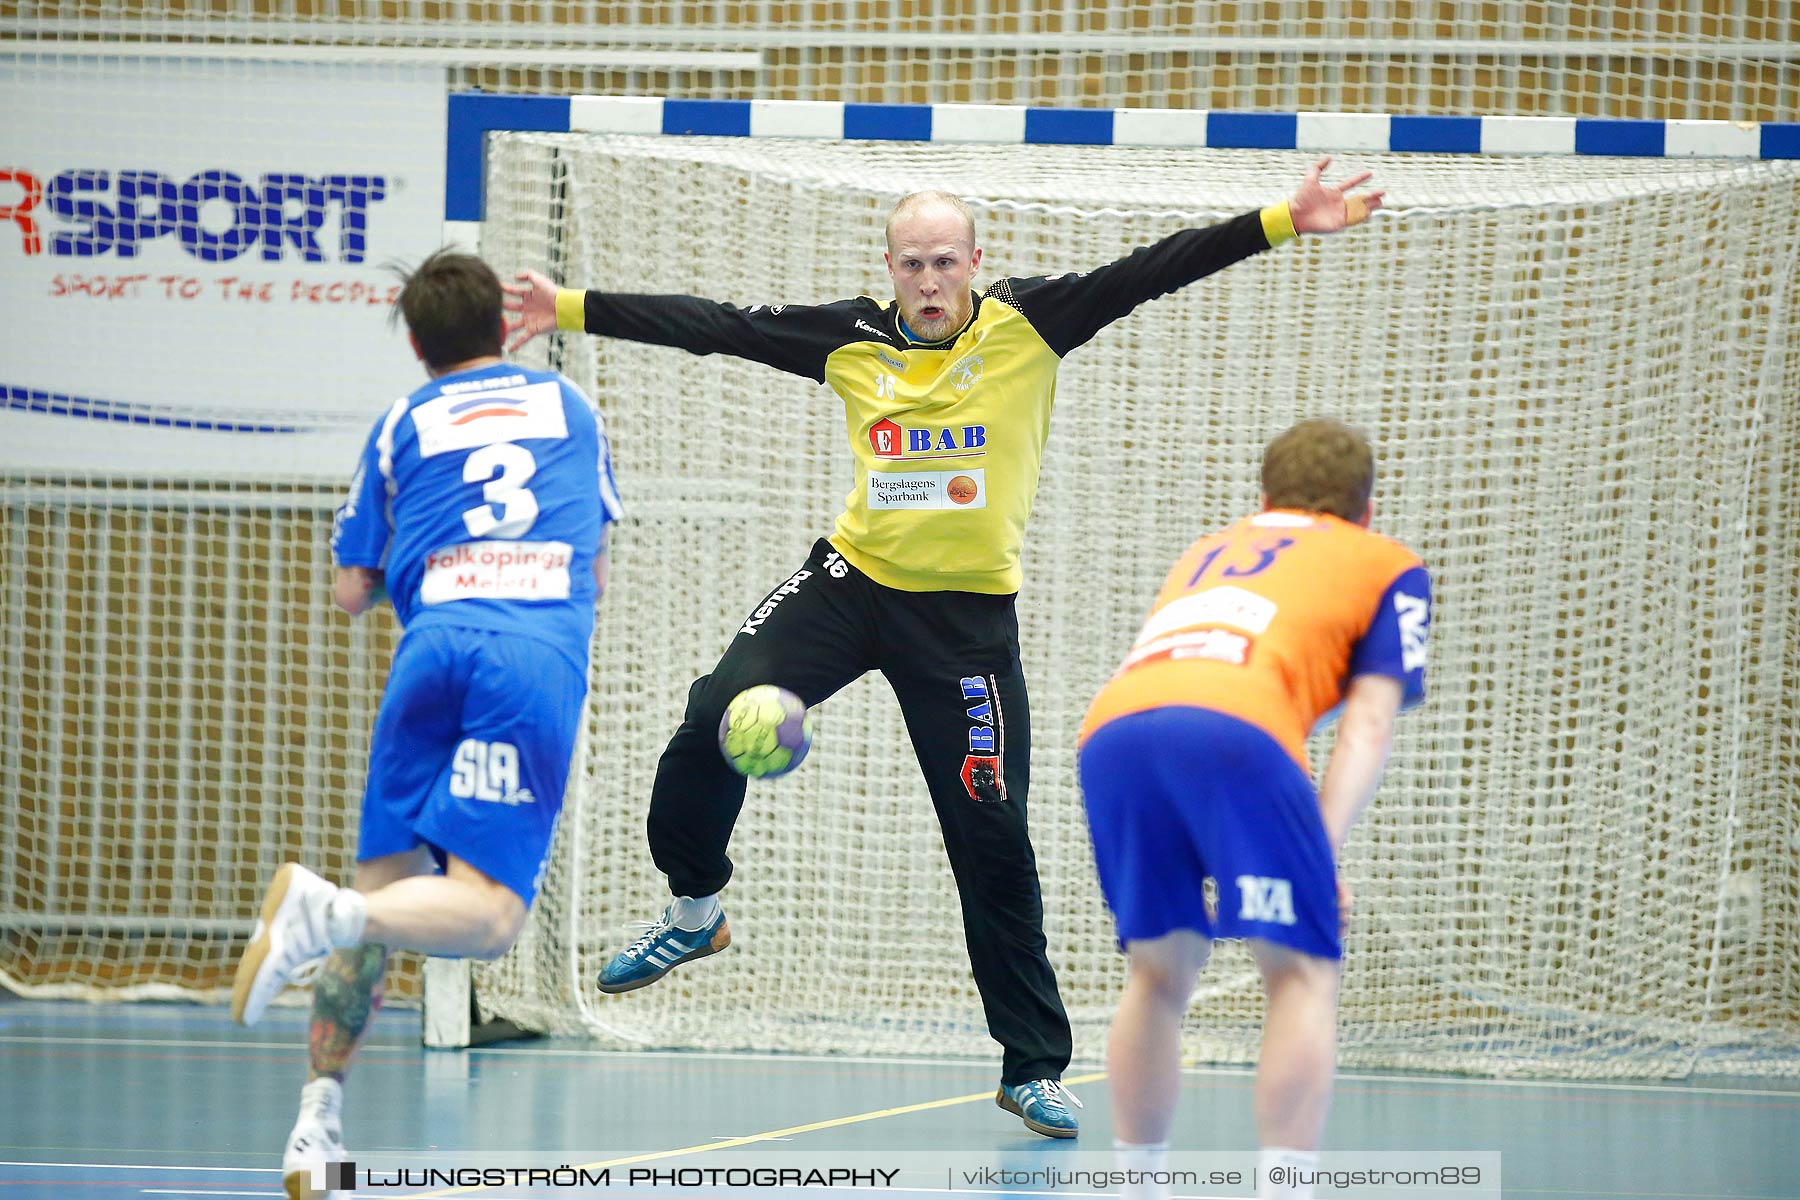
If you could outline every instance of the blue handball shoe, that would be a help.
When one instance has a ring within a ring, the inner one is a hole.
[[[1071,1101],[1078,1107],[1083,1107],[1079,1099],[1058,1080],[1040,1079],[1012,1086],[1002,1085],[994,1098],[998,1107],[1021,1117],[1026,1127],[1037,1133],[1051,1138],[1075,1138],[1079,1131],[1079,1120],[1066,1104]]]
[[[658,921],[638,923],[645,931],[633,944],[613,958],[597,977],[600,992],[611,994],[626,992],[651,985],[680,964],[718,953],[730,944],[730,932],[722,907],[712,923],[703,929],[695,931],[676,928],[671,919],[672,908],[666,908]]]

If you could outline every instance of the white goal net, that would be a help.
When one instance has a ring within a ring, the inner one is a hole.
[[[1380,458],[1377,526],[1423,551],[1438,587],[1429,704],[1404,719],[1387,782],[1345,854],[1358,905],[1347,948],[1342,1060],[1348,1064],[1585,1076],[1800,1071],[1800,826],[1792,796],[1800,743],[1791,701],[1800,678],[1800,284],[1791,232],[1800,225],[1800,169],[1793,164],[1355,155],[1334,169],[1375,168],[1393,211],[1343,237],[1302,240],[1143,307],[1067,360],[1026,555],[1020,614],[1035,726],[1030,817],[1043,880],[1049,945],[1084,1058],[1098,1058],[1123,971],[1095,882],[1075,779],[1073,735],[1086,702],[1119,660],[1171,558],[1197,534],[1254,506],[1260,446],[1296,418],[1338,413],[1371,432]],[[483,1007],[531,1026],[593,1033],[614,1044],[918,1054],[990,1054],[938,829],[890,692],[872,676],[823,705],[813,758],[791,779],[754,787],[733,838],[732,950],[636,994],[600,997],[592,977],[666,896],[642,831],[653,770],[694,677],[709,669],[743,615],[825,532],[852,479],[840,404],[827,390],[738,360],[570,336],[535,348],[594,391],[607,414],[628,509],[595,649],[592,715],[549,876],[524,944],[478,979]],[[697,294],[749,304],[885,294],[879,229],[897,195],[931,185],[972,198],[990,279],[1093,267],[1182,226],[1213,221],[1285,195],[1310,156],[1284,153],[1037,147],[958,147],[518,134],[492,138],[482,252],[497,265],[541,267],[572,285]],[[1254,1056],[1261,998],[1242,947],[1225,946],[1206,975],[1186,1033],[1190,1058],[1244,1061]]]

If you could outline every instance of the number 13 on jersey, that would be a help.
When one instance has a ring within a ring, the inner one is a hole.
[[[1264,534],[1252,539],[1235,539],[1220,543],[1203,556],[1187,583],[1189,589],[1195,587],[1215,566],[1219,568],[1218,574],[1226,578],[1247,578],[1261,573],[1272,565],[1281,552],[1296,544],[1295,539]]]

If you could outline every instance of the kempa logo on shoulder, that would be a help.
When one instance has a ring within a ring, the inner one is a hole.
[[[867,332],[883,339],[889,339],[891,335],[869,324],[862,319],[858,318],[854,323],[854,327]]]
[[[802,569],[773,591],[763,604],[759,606],[741,628],[742,633],[754,636],[761,625],[776,609],[785,597],[797,594],[800,584],[811,577],[812,572],[807,569]]]
[[[951,385],[958,391],[967,391],[981,379],[985,360],[979,354],[972,354],[964,357],[952,365],[949,372]]]

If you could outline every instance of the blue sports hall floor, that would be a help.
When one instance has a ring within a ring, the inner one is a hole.
[[[1077,1142],[1040,1139],[993,1105],[996,1062],[604,1051],[575,1040],[531,1039],[465,1051],[423,1050],[416,1011],[384,1011],[351,1079],[345,1113],[346,1144],[373,1185],[356,1190],[360,1197],[712,1196],[933,1195],[1087,1196],[1109,1194],[1091,1169],[1111,1165],[1109,1096],[1099,1066],[1071,1069],[1085,1131]],[[281,1194],[279,1158],[305,1071],[305,1011],[279,1008],[255,1031],[232,1027],[223,1010],[173,1005],[96,1006],[0,999],[0,1200],[140,1200],[147,1197],[273,1197]],[[1582,1085],[1348,1071],[1340,1077],[1322,1165],[1391,1162],[1394,1188],[1320,1188],[1323,1197],[1519,1196],[1533,1200],[1800,1200],[1800,1081],[1707,1080]],[[1255,1164],[1250,1072],[1234,1067],[1186,1072],[1172,1166],[1190,1168],[1200,1182],[1175,1185],[1175,1196],[1241,1198],[1255,1190],[1208,1171]],[[1425,1165],[1469,1161],[1498,1166],[1504,1189],[1416,1184]],[[408,1186],[406,1170],[458,1171]],[[564,1168],[553,1183],[529,1173]]]

